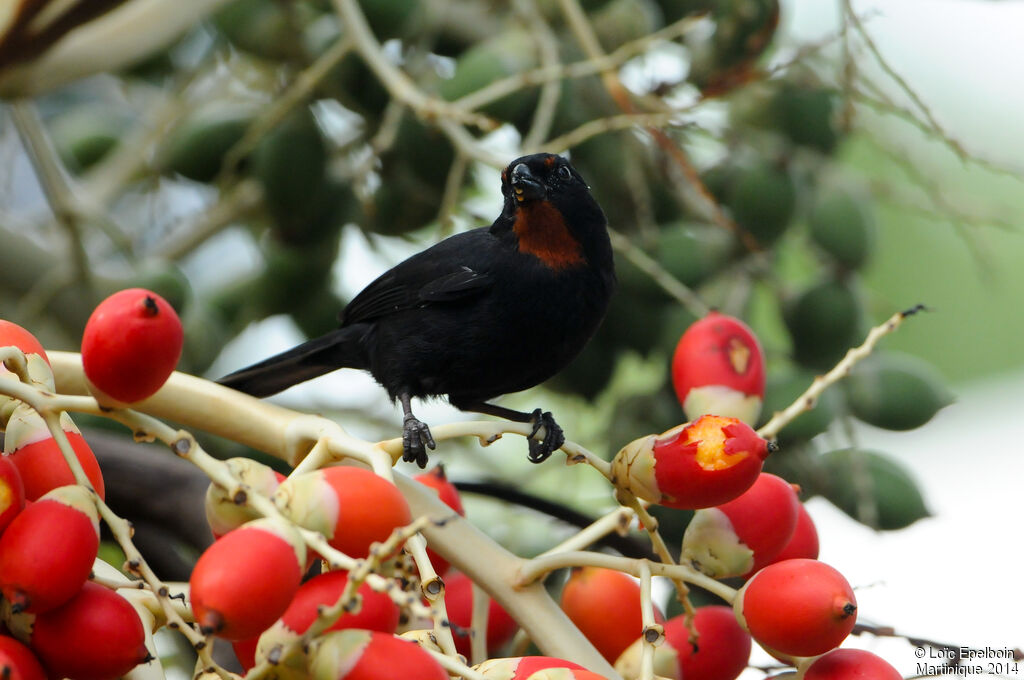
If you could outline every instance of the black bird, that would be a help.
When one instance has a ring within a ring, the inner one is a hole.
[[[436,448],[428,426],[412,414],[410,398],[446,395],[454,407],[534,424],[529,439],[529,460],[540,463],[564,443],[564,435],[549,411],[525,413],[488,403],[492,398],[535,386],[556,374],[581,351],[604,317],[616,278],[605,216],[583,179],[564,158],[550,154],[535,154],[515,159],[502,173],[503,210],[491,226],[456,234],[405,260],[373,281],[342,310],[339,329],[220,379],[220,383],[261,398],[342,367],[366,369],[404,408],[403,459],[425,467],[428,449]]]

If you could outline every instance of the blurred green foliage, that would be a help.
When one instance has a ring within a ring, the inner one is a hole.
[[[784,407],[863,338],[870,326],[921,301],[936,309],[885,343],[922,358],[912,363],[884,351],[783,430],[771,465],[861,520],[886,529],[902,526],[925,513],[907,507],[862,514],[863,498],[828,483],[855,455],[827,452],[853,419],[892,430],[922,426],[951,399],[941,374],[958,381],[1020,365],[1024,315],[1005,313],[1016,306],[1024,247],[1015,234],[980,230],[950,209],[912,218],[881,187],[923,191],[863,121],[833,57],[814,54],[768,73],[763,67],[778,55],[780,7],[776,0],[591,0],[581,4],[604,51],[630,47],[670,23],[705,12],[703,29],[634,50],[674,61],[679,74],[650,67],[640,56],[624,68],[644,73],[618,92],[593,72],[559,81],[557,92],[543,92],[538,78],[478,106],[513,141],[538,130],[540,140],[588,131],[567,151],[607,212],[610,224],[646,257],[622,249],[616,256],[620,284],[603,327],[578,359],[548,385],[576,410],[586,445],[607,455],[641,434],[669,429],[684,417],[668,386],[667,364],[679,336],[702,311],[674,296],[665,278],[689,286],[706,304],[749,321],[767,349],[769,377],[763,420]],[[345,34],[329,3],[316,0],[235,0],[170,49],[111,79],[125,96],[85,83],[37,102],[60,158],[84,191],[104,185],[119,166],[131,168],[105,200],[106,218],[82,218],[83,250],[94,267],[89,288],[53,284],[61,230],[47,229],[48,249],[1,223],[0,314],[39,330],[50,346],[75,348],[90,305],[118,286],[146,285],[166,296],[183,315],[188,338],[181,368],[202,374],[241,330],[270,315],[288,315],[307,336],[329,331],[344,303],[336,277],[344,227],[353,225],[385,249],[393,236],[431,243],[452,225],[480,225],[497,215],[497,171],[457,146],[436,119],[399,105],[360,56],[349,50],[312,82],[302,82]],[[506,77],[532,72],[542,63],[541,40],[552,39],[561,64],[579,64],[586,53],[555,1],[537,0],[538,16],[524,16],[506,3],[407,1],[362,1],[361,7],[386,52],[424,94],[452,103]],[[247,237],[259,262],[199,283],[184,273],[226,227]],[[876,491],[912,497],[913,480],[882,454],[857,453],[878,480]],[[675,106],[679,116],[658,135],[611,125],[616,116]],[[171,191],[204,197],[199,217],[155,220]],[[991,191],[993,178],[981,171],[961,172],[965,190]],[[247,181],[258,188],[258,200],[249,203],[232,197]],[[1019,203],[1019,184],[998,184],[1000,196]],[[182,250],[166,246],[184,233],[191,238]],[[532,31],[530,19],[544,22],[549,36]],[[714,108],[716,124],[693,113]],[[952,157],[938,153],[936,165],[951,166]],[[647,367],[640,380],[627,367]]]

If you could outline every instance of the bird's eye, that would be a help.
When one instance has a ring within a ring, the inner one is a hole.
[[[563,165],[558,168],[557,173],[559,178],[563,180],[568,180],[572,178],[572,174],[568,166]]]

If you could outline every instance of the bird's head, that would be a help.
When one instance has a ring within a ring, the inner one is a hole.
[[[551,267],[559,269],[575,265],[591,259],[589,255],[596,248],[605,251],[607,242],[606,222],[604,215],[585,181],[566,159],[555,154],[539,153],[518,158],[510,163],[502,173],[502,191],[504,198],[503,217],[507,219],[517,237],[520,251],[534,254]]]
[[[539,153],[518,158],[510,163],[502,173],[502,190],[507,205],[522,205],[537,201],[549,200],[556,201],[563,197],[571,197],[589,193],[589,188],[584,180],[566,159],[555,154]]]

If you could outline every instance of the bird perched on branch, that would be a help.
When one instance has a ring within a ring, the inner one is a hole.
[[[428,449],[436,448],[428,426],[413,415],[410,398],[446,395],[454,407],[533,424],[529,439],[529,460],[541,463],[564,443],[564,435],[549,411],[520,412],[489,403],[495,397],[533,387],[556,374],[581,351],[604,317],[616,278],[605,216],[585,182],[565,158],[550,154],[535,154],[515,159],[502,173],[503,210],[491,226],[456,234],[405,260],[373,281],[342,310],[339,329],[220,379],[222,384],[261,398],[342,367],[365,369],[403,406],[403,459],[425,467]]]

